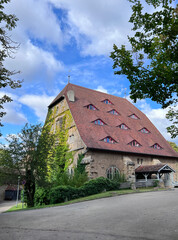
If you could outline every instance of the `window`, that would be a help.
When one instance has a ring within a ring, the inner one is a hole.
[[[130,118],[135,119],[139,119],[137,115],[133,114],[129,116]]]
[[[108,112],[112,114],[115,115],[119,115],[119,113],[114,109]]]
[[[150,133],[150,131],[146,128],[142,128],[140,131],[140,132],[145,133]]]
[[[113,166],[112,166],[108,168],[106,172],[107,178],[112,180],[116,177],[119,176],[119,169],[117,167]]]
[[[97,125],[105,125],[105,123],[100,119],[96,119],[98,120],[92,121]]]
[[[138,157],[137,162],[137,164],[142,164],[143,163],[143,159],[139,159]]]
[[[117,142],[112,138],[109,136],[105,138],[101,141],[103,141],[107,143],[112,143],[112,144]]]
[[[94,105],[90,104],[85,107],[88,109],[93,110],[97,110],[97,109]]]
[[[112,105],[113,104],[110,100],[106,99],[103,101],[102,100],[103,103]]]
[[[61,117],[57,119],[56,124],[56,128],[62,128],[63,124],[64,117]]]
[[[161,149],[163,148],[158,144],[156,142],[152,147],[151,145],[152,148],[160,150]]]
[[[135,147],[140,147],[142,145],[140,144],[135,140],[132,141],[128,144]]]
[[[128,130],[129,129],[128,126],[123,123],[120,125],[119,126],[120,129]]]

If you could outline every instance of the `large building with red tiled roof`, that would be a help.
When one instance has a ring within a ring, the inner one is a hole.
[[[111,177],[117,172],[124,173],[130,181],[135,181],[135,170],[138,166],[143,165],[168,164],[176,173],[171,172],[172,181],[178,182],[178,155],[146,116],[145,114],[138,109],[126,99],[82,87],[69,83],[58,95],[49,106],[53,113],[52,117],[53,121],[52,131],[55,131],[61,124],[62,120],[66,115],[66,126],[68,129],[68,141],[70,148],[75,154],[73,163],[69,167],[70,173],[76,163],[79,152],[84,154],[83,164],[86,164],[86,169],[90,178],[95,178],[100,176]]]

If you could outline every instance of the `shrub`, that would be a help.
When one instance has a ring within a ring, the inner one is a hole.
[[[37,188],[35,192],[34,200],[34,204],[35,206],[44,205],[48,205],[50,203],[49,196],[49,189],[41,188]]]
[[[77,187],[77,188],[81,186],[86,182],[88,181],[88,177],[86,172],[80,173],[82,172],[80,172],[76,169],[74,169],[74,175],[70,175],[70,174],[66,172],[62,173],[57,182],[58,184],[58,186],[68,186]]]
[[[116,181],[110,180],[106,178],[102,177],[98,177],[100,178],[93,179],[85,183],[82,190],[85,192],[85,196],[88,196],[94,194],[100,193],[104,191],[105,190],[107,191],[119,189],[120,184]]]
[[[50,199],[50,204],[60,203],[71,200],[77,198],[78,198],[78,189],[70,186],[60,186],[58,187],[52,188],[49,195]]]
[[[156,187],[160,186],[159,185],[159,180],[154,180],[153,182],[153,186]]]
[[[96,179],[93,179],[87,182],[82,186],[78,188],[73,187],[69,186],[59,186],[51,189],[49,194],[50,202],[51,204],[60,203],[74,199],[91,195],[103,192],[104,190],[108,191],[111,190],[115,190],[119,189],[120,184],[118,182],[114,181],[108,179],[103,177],[100,177]]]

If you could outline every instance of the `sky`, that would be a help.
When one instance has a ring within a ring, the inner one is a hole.
[[[121,76],[115,75],[112,67],[113,63],[109,53],[113,50],[113,44],[120,46],[123,44],[129,47],[127,36],[134,34],[131,30],[132,26],[128,21],[131,14],[130,2],[123,0],[91,0],[87,1],[81,0],[13,0],[6,5],[6,13],[14,13],[18,18],[17,26],[10,34],[12,39],[20,44],[19,48],[12,59],[6,59],[5,66],[9,69],[21,72],[14,78],[23,80],[22,87],[18,89],[1,88],[0,96],[6,94],[12,97],[13,102],[4,104],[4,109],[7,113],[1,122],[5,125],[0,129],[3,135],[0,140],[3,144],[8,134],[17,134],[26,123],[33,124],[44,123],[49,104],[64,87],[68,82],[68,75],[70,75],[70,82],[74,84],[104,92],[121,97],[125,97],[130,101],[129,92],[129,82],[125,76]],[[165,117],[168,109],[161,109],[160,105],[148,99],[138,100],[135,106],[145,113],[166,139],[178,143],[177,139],[171,139],[165,128],[171,124]],[[152,11],[152,9],[147,7],[146,11]]]

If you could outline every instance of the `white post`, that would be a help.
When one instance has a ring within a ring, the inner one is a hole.
[[[16,207],[17,209],[18,202],[19,190],[20,177],[19,175],[18,177],[18,183],[17,196],[16,203]]]
[[[159,180],[159,173],[157,173],[157,180]]]

